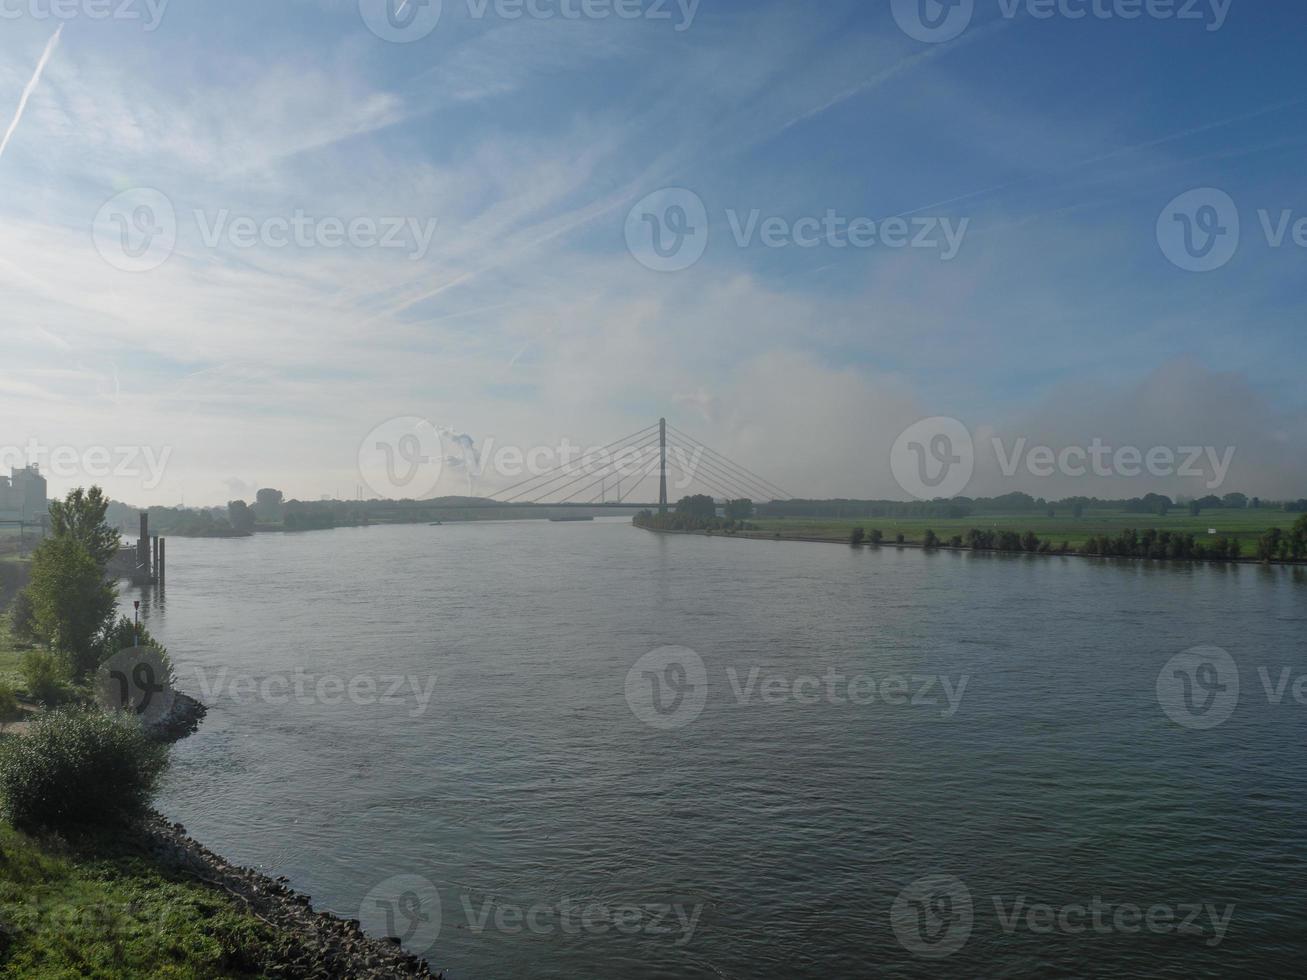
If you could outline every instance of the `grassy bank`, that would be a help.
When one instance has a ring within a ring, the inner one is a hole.
[[[1279,511],[1246,509],[1242,510],[1213,510],[1192,518],[1186,511],[1177,510],[1165,516],[1093,509],[1077,519],[1070,512],[1050,517],[1044,512],[1003,515],[978,514],[960,518],[851,518],[847,519],[753,518],[759,529],[753,536],[791,538],[811,538],[847,542],[854,528],[879,529],[891,544],[901,532],[908,543],[921,544],[927,530],[932,530],[945,542],[955,535],[964,536],[973,528],[1021,533],[1032,532],[1040,538],[1056,543],[1069,542],[1073,550],[1080,550],[1089,538],[1102,535],[1117,536],[1122,530],[1151,528],[1206,538],[1210,529],[1216,529],[1217,535],[1240,540],[1245,557],[1255,555],[1257,540],[1271,527],[1290,528],[1299,515]]]
[[[275,931],[219,893],[199,883],[168,875],[119,836],[101,835],[74,846],[57,838],[36,839],[0,822],[0,975],[39,978],[114,978],[138,976],[188,978],[267,976],[264,965],[277,962]]]

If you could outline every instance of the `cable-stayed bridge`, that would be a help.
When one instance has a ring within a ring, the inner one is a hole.
[[[722,454],[662,419],[651,425],[600,448],[589,451],[530,478],[489,495],[486,500],[505,505],[532,505],[643,508],[666,510],[669,503],[669,480],[676,498],[700,493],[719,499],[750,499],[756,502],[791,499],[792,495],[762,476]]]

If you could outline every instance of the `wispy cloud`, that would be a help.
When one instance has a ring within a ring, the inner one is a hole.
[[[36,67],[33,76],[25,87],[20,98],[15,114],[0,144],[0,158],[2,158],[9,144],[21,121],[29,101],[39,84],[43,73],[59,42],[63,28],[62,23],[48,42]]]

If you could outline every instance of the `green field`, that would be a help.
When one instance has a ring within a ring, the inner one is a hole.
[[[1207,537],[1209,529],[1216,529],[1216,536],[1240,539],[1245,557],[1254,556],[1256,542],[1268,528],[1278,526],[1287,531],[1300,515],[1270,510],[1211,510],[1192,518],[1186,510],[1176,509],[1166,516],[1091,509],[1078,519],[1069,513],[1049,517],[1046,513],[1006,514],[977,514],[962,518],[943,518],[753,519],[763,536],[772,537],[779,533],[782,538],[814,538],[847,541],[854,528],[879,529],[891,544],[901,532],[908,543],[920,544],[927,530],[932,530],[946,542],[955,535],[965,536],[970,529],[1031,532],[1057,546],[1065,541],[1078,550],[1088,538],[1100,535],[1114,536],[1125,529],[1169,531],[1194,534],[1198,538]]]
[[[0,976],[43,978],[111,978],[128,977],[196,978],[264,976],[259,964],[273,960],[272,949],[278,938],[272,929],[216,891],[165,872],[134,850],[131,840],[108,834],[74,844],[56,838],[40,839],[25,835],[0,821]]]

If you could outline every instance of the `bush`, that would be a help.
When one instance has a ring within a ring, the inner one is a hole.
[[[171,677],[173,673],[172,663],[166,649],[158,643],[144,626],[137,628],[132,619],[124,615],[106,629],[97,641],[97,665],[101,664],[122,650],[136,646],[156,648]]]
[[[8,724],[23,718],[14,690],[6,683],[0,681],[0,733]]]
[[[62,709],[40,715],[23,738],[9,740],[0,751],[0,794],[7,819],[24,830],[103,827],[124,823],[142,815],[150,803],[167,761],[167,747],[149,740],[138,727],[99,712]]]
[[[11,633],[14,639],[23,642],[31,642],[36,639],[35,628],[35,613],[30,593],[25,589],[18,592],[13,601],[10,612],[10,621]]]
[[[850,538],[850,544],[853,546],[860,546],[866,537],[864,528],[859,527],[852,530]]]
[[[62,661],[57,655],[44,651],[33,650],[25,654],[22,659],[20,669],[27,691],[32,698],[49,706],[55,706],[63,701],[66,693],[65,684],[68,678]]]

